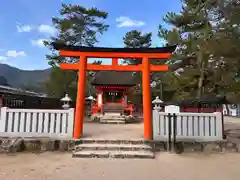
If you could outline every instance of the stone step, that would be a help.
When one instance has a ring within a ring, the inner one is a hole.
[[[127,122],[124,120],[114,120],[104,119],[100,119],[100,123],[101,123],[105,124],[103,123],[108,124],[124,124]]]
[[[120,117],[121,117],[121,113],[117,113],[114,112],[110,113],[105,113],[104,116],[112,116],[117,117],[115,116]]]
[[[117,116],[108,116],[104,115],[104,116],[100,118],[100,123],[116,124],[125,124],[126,122],[126,118],[125,117]]]
[[[142,139],[138,138],[140,139],[121,140],[123,139],[103,139],[99,138],[99,139],[94,138],[96,139],[88,138],[81,138],[83,139],[75,140],[75,145],[82,144],[88,144],[92,143],[99,144],[133,144],[131,145],[136,144],[150,144],[151,141],[149,141]]]
[[[121,116],[105,116],[105,115],[100,118],[103,120],[120,120],[124,121],[127,119],[125,117]]]
[[[144,144],[99,144],[95,143],[89,144],[83,143],[85,144],[80,144],[75,146],[75,150],[77,151],[84,150],[116,150],[120,151],[121,150],[128,151],[132,151],[143,150],[150,151],[152,150],[151,146]]]
[[[155,157],[153,152],[147,151],[113,151],[107,150],[109,151],[103,150],[95,150],[97,151],[91,150],[85,150],[81,151],[73,152],[73,157],[86,158],[136,158],[153,159]]]

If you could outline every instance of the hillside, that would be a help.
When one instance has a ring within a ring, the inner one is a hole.
[[[39,85],[46,81],[49,76],[51,72],[51,69],[39,70],[23,70],[4,64],[0,64],[0,78],[2,75],[2,82],[4,76],[7,81],[7,83],[11,86],[17,88],[28,87],[41,86]]]

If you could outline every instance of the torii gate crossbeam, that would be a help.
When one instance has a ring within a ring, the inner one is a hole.
[[[60,64],[60,69],[73,70],[78,70],[78,88],[76,106],[74,125],[74,131],[73,138],[77,139],[81,137],[83,132],[84,106],[85,93],[86,77],[86,70],[101,71],[141,71],[142,73],[143,101],[143,106],[144,128],[144,139],[148,140],[152,140],[152,114],[150,82],[150,72],[161,71],[168,71],[168,65],[153,65],[149,63],[150,59],[167,59],[176,48],[176,46],[165,47],[161,48],[105,48],[89,47],[73,46],[69,46],[62,44],[58,44],[54,43],[53,45],[55,49],[60,51],[60,55],[67,57],[80,57],[80,61],[75,64]],[[87,64],[87,58],[112,58],[112,65],[105,65]],[[118,58],[125,58],[142,59],[142,64],[138,65],[130,65],[122,66],[118,64]]]

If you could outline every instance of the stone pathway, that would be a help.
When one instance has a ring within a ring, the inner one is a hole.
[[[90,123],[85,123],[84,126],[84,138],[104,139],[143,139],[143,123],[129,124],[108,124]]]

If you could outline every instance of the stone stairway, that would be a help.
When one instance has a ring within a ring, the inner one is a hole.
[[[108,113],[114,113],[123,114],[124,112],[124,105],[120,103],[105,103],[107,104],[103,104],[102,107],[102,112],[103,114]]]
[[[87,139],[83,139],[75,142],[75,148],[73,152],[73,157],[86,158],[145,158],[152,159],[155,157],[151,146],[147,144],[143,143],[145,142],[141,140],[99,140]]]
[[[116,115],[107,114],[107,115],[102,116],[100,119],[100,123],[111,124],[125,124],[126,122],[126,118],[124,116]]]
[[[126,122],[126,118],[121,114],[124,114],[124,105],[120,103],[107,103],[102,106],[102,113],[105,114],[101,117],[100,118],[100,123],[111,124],[125,124]]]

